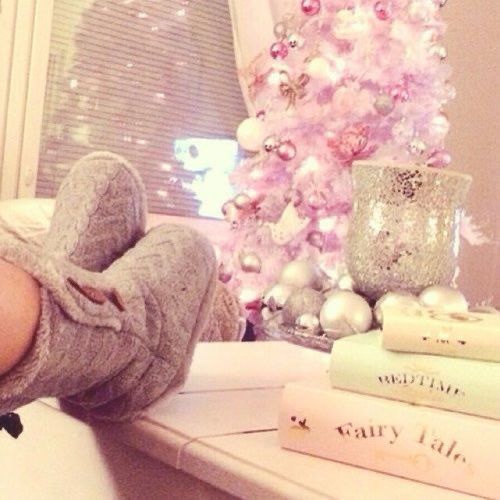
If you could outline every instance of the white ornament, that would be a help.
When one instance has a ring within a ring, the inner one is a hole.
[[[296,260],[288,263],[282,269],[279,281],[282,285],[283,284],[298,288],[303,288],[308,287],[317,290],[322,290],[324,282],[324,276],[319,267],[313,262],[309,260]]]
[[[383,325],[383,311],[389,307],[395,307],[399,308],[403,307],[408,308],[420,308],[420,304],[417,297],[407,292],[388,292],[381,297],[376,303],[374,309],[374,317],[379,325]]]
[[[323,79],[327,79],[330,77],[331,69],[330,63],[325,58],[321,57],[314,57],[309,63],[307,67],[307,74],[312,78]]]
[[[263,142],[265,138],[265,130],[264,123],[259,118],[250,117],[241,122],[237,129],[236,135],[239,145],[244,149],[251,152],[258,152],[262,147]]]
[[[323,305],[320,312],[320,323],[323,330],[329,338],[337,339],[349,335],[357,333],[364,333],[370,329],[372,322],[372,311],[367,301],[362,297],[353,292],[340,290],[331,294],[327,299]]]
[[[433,285],[423,290],[419,296],[419,302],[424,306],[434,308],[446,312],[468,312],[468,304],[463,294],[457,289],[451,287],[439,285]]]
[[[416,155],[421,155],[425,152],[426,148],[426,145],[422,140],[418,138],[414,138],[410,143],[408,149],[411,154]]]
[[[440,140],[444,138],[448,134],[450,127],[449,121],[445,115],[439,114],[432,119],[429,125],[429,134],[435,138]]]
[[[333,24],[333,33],[335,37],[339,39],[354,40],[368,35],[371,28],[371,19],[366,9],[358,8],[354,9],[342,9],[338,11],[335,17],[335,21]]]
[[[290,242],[311,223],[309,218],[301,218],[298,213],[298,212],[293,203],[289,203],[285,208],[279,220],[275,223],[264,223],[270,229],[272,238],[275,243],[280,246],[286,245]]]

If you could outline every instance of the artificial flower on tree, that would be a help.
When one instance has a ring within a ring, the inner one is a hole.
[[[343,249],[352,202],[351,166],[354,161],[366,159],[391,160],[402,163],[419,163],[438,168],[447,166],[451,159],[443,142],[450,126],[442,107],[454,96],[454,88],[449,84],[450,68],[445,62],[446,50],[442,44],[445,27],[440,11],[445,2],[441,0],[298,0],[296,11],[286,15],[274,28],[275,40],[266,53],[260,54],[244,74],[248,75],[248,90],[257,111],[255,115],[243,121],[237,131],[238,144],[249,153],[234,172],[231,178],[237,194],[223,206],[223,213],[232,226],[232,237],[227,241],[220,278],[231,285],[249,310],[275,281],[286,263],[303,259],[313,259],[333,282],[339,279],[343,268]]]

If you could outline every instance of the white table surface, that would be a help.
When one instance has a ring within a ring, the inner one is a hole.
[[[179,470],[237,497],[261,499],[284,498],[310,499],[323,498],[356,499],[460,499],[473,497],[448,490],[384,474],[285,450],[279,447],[276,429],[281,390],[285,383],[306,378],[324,375],[328,367],[329,355],[281,342],[198,344],[190,374],[182,393],[167,401],[159,401],[140,421],[125,425],[105,425],[98,429],[108,436],[137,449],[167,466]],[[57,407],[53,399],[44,402]]]

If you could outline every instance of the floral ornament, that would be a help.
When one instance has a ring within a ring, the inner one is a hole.
[[[338,136],[327,138],[328,147],[332,150],[335,156],[342,162],[349,163],[355,160],[367,159],[376,151],[377,147],[375,144],[369,145],[370,127],[361,123],[346,127]]]

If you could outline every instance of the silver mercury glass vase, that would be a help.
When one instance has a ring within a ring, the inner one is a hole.
[[[346,251],[346,262],[356,290],[374,301],[389,291],[406,291],[417,294],[424,288],[433,284],[450,285],[456,273],[459,244],[459,232],[463,206],[472,180],[470,176],[447,170],[440,170],[418,165],[408,165],[364,161],[353,163],[354,204],[348,232]]]

